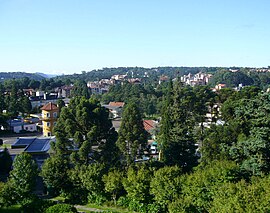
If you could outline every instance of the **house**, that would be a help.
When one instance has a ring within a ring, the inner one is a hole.
[[[102,105],[106,108],[109,109],[110,114],[111,113],[110,117],[113,118],[117,118],[122,116],[123,106],[124,108],[125,103],[123,102],[111,102],[107,105]]]
[[[50,146],[51,142],[55,142],[55,137],[45,138],[23,138],[19,137],[11,146],[11,149],[23,149],[23,153],[24,152],[31,154],[34,159],[37,163],[40,169],[41,166],[44,162],[49,156],[49,154]]]
[[[144,128],[151,136],[151,137],[155,138],[155,133],[157,126],[157,122],[154,120],[143,120],[143,124]]]
[[[226,84],[217,84],[215,87],[216,91],[220,90],[221,89],[226,88]]]
[[[159,82],[157,83],[162,84],[160,83],[165,82],[169,81],[169,77],[164,75],[163,75],[159,77]]]
[[[23,131],[33,132],[37,131],[37,125],[38,121],[36,121],[34,122],[28,119],[12,119],[7,122],[9,126],[9,130],[15,133],[19,133]]]
[[[43,132],[43,136],[45,137],[49,137],[53,135],[53,129],[56,124],[57,119],[59,115],[59,109],[56,105],[51,102],[49,102],[49,103],[45,105],[41,108],[42,112],[42,116]]]
[[[60,98],[67,98],[71,97],[71,92],[73,88],[73,86],[68,86],[66,85],[59,88],[56,88],[55,91],[57,93],[57,97]]]

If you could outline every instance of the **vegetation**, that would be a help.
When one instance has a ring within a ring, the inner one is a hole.
[[[142,117],[138,108],[135,103],[130,103],[124,107],[123,118],[120,128],[117,142],[117,146],[118,146],[124,158],[125,164],[129,165],[136,160],[137,156],[141,156],[146,146],[147,140],[147,133],[143,126],[143,124]]]
[[[130,211],[155,213],[160,212],[269,212],[270,200],[269,192],[270,182],[270,149],[269,144],[270,136],[269,121],[270,109],[270,94],[261,89],[267,85],[267,74],[262,78],[243,69],[235,73],[227,70],[203,68],[207,71],[217,73],[215,83],[226,83],[234,88],[238,83],[257,85],[245,87],[238,91],[229,88],[220,90],[215,93],[207,86],[184,86],[178,79],[157,85],[157,76],[161,73],[173,77],[178,77],[173,68],[146,69],[150,73],[155,73],[152,80],[146,81],[144,68],[119,68],[124,75],[144,78],[141,85],[127,83],[111,87],[109,93],[99,98],[103,101],[126,101],[119,133],[116,132],[109,117],[109,111],[101,105],[100,101],[91,96],[84,82],[89,77],[98,78],[97,72],[81,74],[85,77],[75,83],[74,96],[67,107],[61,101],[61,113],[54,131],[57,141],[52,144],[53,152],[45,162],[40,172],[29,154],[18,155],[13,163],[13,170],[10,172],[11,162],[6,149],[0,156],[0,171],[9,175],[7,182],[0,184],[0,207],[5,208],[19,203],[21,211],[30,212],[77,212],[73,205],[98,205],[113,206],[107,210],[117,212],[122,208]],[[142,117],[161,116],[157,141],[160,151],[160,161],[151,160],[143,162],[136,161],[144,154],[150,154],[146,147],[147,134],[143,127]],[[19,86],[27,82],[10,81],[9,87],[3,83],[0,98],[0,107],[6,108],[6,103],[10,103],[8,110],[10,114],[27,113],[27,103],[22,104],[26,109],[16,108],[24,99]],[[36,197],[34,191],[38,175],[40,175],[50,196],[62,195],[64,204],[58,204]],[[55,85],[61,85],[69,80],[57,78],[53,80],[43,80],[38,87],[49,91]],[[0,125],[5,125],[5,115],[0,113]],[[106,69],[100,76],[108,76],[107,71],[112,70],[119,73],[117,69]],[[7,97],[3,91],[7,88],[10,93]],[[180,67],[178,72],[185,73]],[[210,114],[210,119],[205,117]]]

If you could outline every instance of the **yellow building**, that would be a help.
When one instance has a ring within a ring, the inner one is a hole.
[[[56,124],[57,119],[59,115],[59,108],[54,104],[50,102],[49,103],[45,105],[41,108],[42,112],[42,116],[43,132],[43,136],[48,137],[52,136],[53,134],[53,129]]]

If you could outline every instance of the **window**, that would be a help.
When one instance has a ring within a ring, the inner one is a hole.
[[[25,127],[26,132],[28,129],[28,127]]]
[[[48,117],[50,117],[50,113],[46,113],[46,117],[50,118]]]
[[[53,115],[54,118],[58,117],[57,116],[57,112],[54,112]]]
[[[47,122],[47,127],[50,127],[50,122]]]
[[[51,132],[48,132],[47,136],[48,134],[48,137],[51,136]]]
[[[56,122],[54,122],[53,125],[56,126]]]

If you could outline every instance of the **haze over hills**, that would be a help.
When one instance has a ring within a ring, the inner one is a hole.
[[[19,72],[0,72],[0,81],[2,81],[10,79],[18,79],[27,77],[27,78],[35,80],[39,80],[39,81],[45,78],[49,78],[56,77],[56,75],[47,74],[41,73],[35,73]]]

